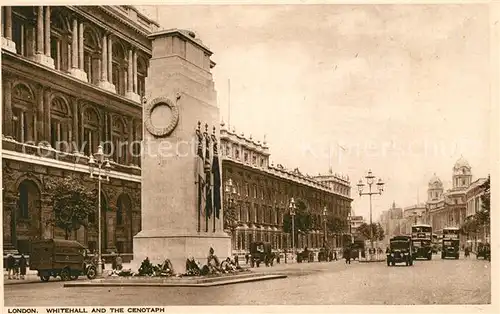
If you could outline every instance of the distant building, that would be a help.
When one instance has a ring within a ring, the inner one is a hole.
[[[471,165],[462,157],[454,164],[452,179],[453,187],[445,192],[442,181],[435,175],[430,179],[428,186],[428,197],[427,204],[428,214],[430,218],[430,223],[433,228],[433,232],[439,235],[444,227],[459,227],[465,222],[467,214],[466,203],[467,205],[466,193],[472,181]]]
[[[485,193],[483,185],[487,179],[481,178],[473,182],[470,185],[465,192],[466,198],[466,221],[472,219],[476,213],[482,208],[482,203],[481,196]],[[478,243],[490,243],[490,230],[486,228],[479,228],[478,232],[467,234],[464,239],[472,246],[473,251],[477,251],[476,250]]]
[[[403,220],[402,224],[404,232],[404,234],[411,234],[411,226],[418,223],[426,223],[425,219],[426,209],[426,203],[421,203],[419,204],[413,205],[405,207],[403,213]]]
[[[293,170],[287,169],[281,164],[274,165],[269,162],[269,149],[265,140],[261,142],[227,127],[223,123],[220,130],[221,139],[222,175],[225,181],[231,179],[236,190],[235,203],[237,210],[238,226],[232,236],[233,253],[238,254],[243,254],[249,250],[250,243],[254,241],[262,241],[271,242],[273,249],[278,250],[291,248],[291,235],[283,230],[283,218],[290,212],[289,205],[292,197],[296,200],[301,200],[306,203],[307,209],[314,215],[315,227],[307,233],[299,233],[298,241],[294,244],[296,248],[320,248],[324,242],[323,210],[326,206],[328,216],[334,216],[346,221],[348,214],[351,210],[350,185],[348,178],[332,174],[314,177],[303,173],[297,168]],[[334,246],[340,246],[342,237],[329,234],[328,242]],[[228,194],[224,189],[224,198],[227,202]]]
[[[351,231],[353,235],[356,235],[358,233],[358,229],[362,224],[366,223],[366,222],[363,216],[352,216],[351,219]]]

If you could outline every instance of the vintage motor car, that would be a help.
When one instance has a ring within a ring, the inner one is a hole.
[[[404,263],[408,266],[413,266],[412,249],[412,244],[411,237],[405,236],[396,236],[391,238],[388,250],[386,254],[387,258],[387,266],[393,266],[397,263]]]
[[[266,266],[273,266],[274,254],[272,251],[271,243],[267,242],[252,242],[250,245],[250,264],[253,268],[255,264],[258,268],[261,262],[264,262]]]
[[[488,243],[479,246],[478,249],[476,256],[477,259],[481,258],[480,257],[486,260],[491,260],[491,257],[490,246]]]
[[[441,258],[444,259],[448,257],[452,257],[456,259],[459,259],[459,240],[457,239],[443,239],[442,244]]]
[[[87,252],[85,247],[77,241],[55,239],[33,240],[31,244],[30,261],[30,269],[38,271],[38,275],[42,281],[49,281],[51,276],[55,278],[59,276],[64,281],[71,280],[75,280],[80,276],[86,275],[90,279],[96,278],[96,266],[91,262],[87,260]]]

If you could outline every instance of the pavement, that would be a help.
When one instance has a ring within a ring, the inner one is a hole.
[[[431,261],[417,260],[413,266],[388,266],[384,263],[365,263],[353,262],[349,265],[343,261],[318,263],[278,264],[272,267],[261,267],[251,269],[256,273],[274,274],[279,273],[288,275],[285,279],[243,283],[216,287],[216,289],[202,289],[195,287],[167,287],[159,289],[155,287],[93,287],[73,289],[65,289],[62,282],[52,282],[29,285],[9,285],[4,288],[4,301],[6,306],[94,306],[98,305],[107,306],[119,305],[123,306],[228,305],[386,305],[483,304],[491,304],[491,263],[474,257],[466,259],[462,256],[457,260],[452,259],[442,260],[436,254]]]

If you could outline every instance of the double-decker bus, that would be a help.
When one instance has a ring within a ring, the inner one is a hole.
[[[442,249],[441,254],[441,258],[444,259],[447,257],[453,257],[458,260],[459,256],[459,228],[455,227],[447,227],[443,228]]]
[[[411,227],[412,232],[411,237],[414,249],[413,254],[413,259],[420,258],[425,258],[431,261],[432,257],[432,226],[425,224],[416,224]]]

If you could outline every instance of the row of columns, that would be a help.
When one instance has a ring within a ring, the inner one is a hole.
[[[35,123],[33,126],[36,131],[32,133],[28,132],[26,139],[31,141],[32,140],[39,142],[43,140],[50,141],[51,127],[51,114],[50,110],[51,106],[50,100],[52,92],[50,88],[40,86],[37,90],[37,98],[36,111],[27,113],[29,117],[33,117]],[[3,134],[10,137],[14,137],[13,120],[12,87],[12,79],[4,75],[3,80],[3,111],[4,115],[3,122]],[[79,145],[82,138],[83,126],[83,115],[78,104],[78,99],[74,97],[71,100],[73,113],[71,116],[73,117],[72,121],[68,123],[68,139]],[[143,124],[139,120],[129,117],[127,130],[129,135],[128,140],[129,146],[132,145],[132,142],[141,138],[137,126]],[[110,118],[109,114],[105,113],[104,129],[103,140],[107,141],[111,139],[111,135],[109,127],[112,124],[108,121]],[[133,158],[129,153],[126,158],[126,163],[138,165],[139,161],[139,157]],[[81,132],[78,132],[79,126],[81,124]]]
[[[35,54],[33,57],[36,61],[48,67],[55,68],[54,61],[51,56],[51,11],[50,6],[38,6],[36,9],[36,33]],[[84,22],[80,21],[75,17],[72,22],[71,65],[70,74],[75,77],[86,82],[92,80],[87,75],[84,69]],[[99,78],[99,86],[111,92],[116,92],[116,88],[113,84],[112,51],[112,42],[111,34],[108,33],[103,35]],[[140,97],[138,94],[137,71],[137,51],[134,49],[129,49],[128,54],[128,80],[126,88],[126,97],[135,101],[140,102]],[[2,48],[10,51],[16,54],[16,47],[12,37],[12,7],[4,6],[5,18],[2,29]]]
[[[4,11],[4,19],[2,27],[2,48],[7,50],[13,53],[16,53],[16,47],[15,43],[12,39],[12,7],[8,6],[6,6],[2,8]]]

